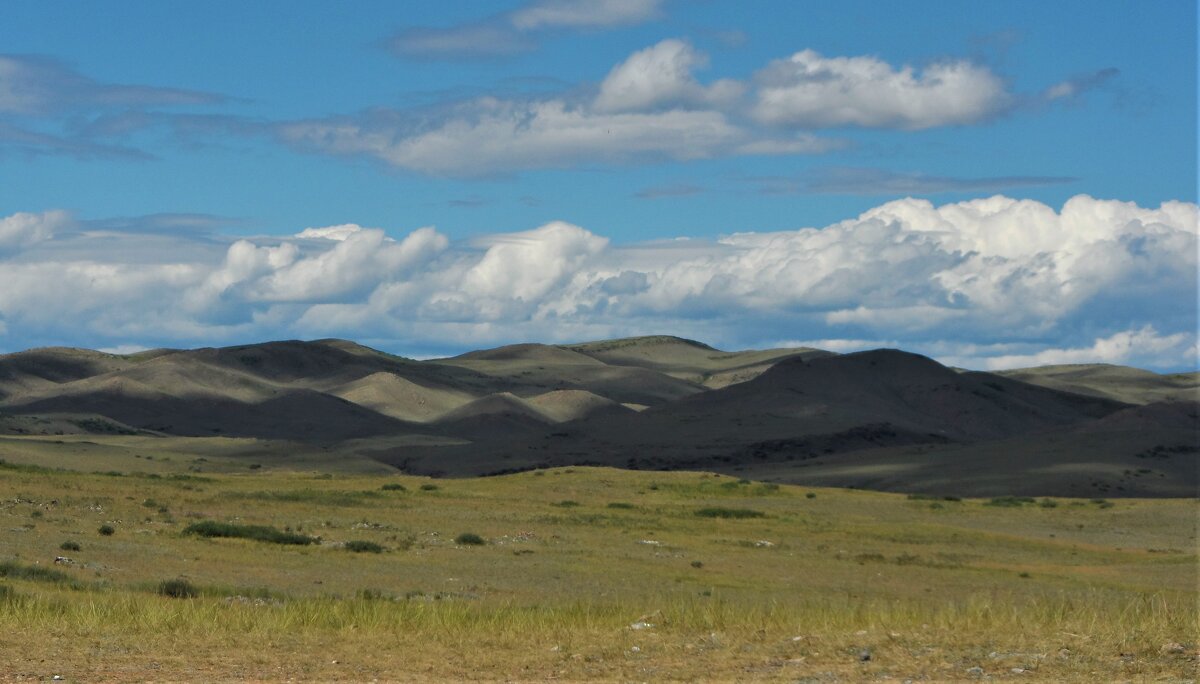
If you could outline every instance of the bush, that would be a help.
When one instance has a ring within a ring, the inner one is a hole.
[[[156,593],[162,596],[173,598],[194,598],[199,594],[198,590],[189,582],[184,579],[174,579],[161,581],[156,589]]]
[[[573,507],[577,507],[580,505],[579,502],[572,500],[563,500],[552,505],[565,508]]]
[[[439,485],[428,483],[420,486],[420,489],[424,491],[434,491],[439,489]]]
[[[358,553],[368,552],[369,553],[381,553],[386,549],[382,546],[374,542],[362,540],[352,540],[345,542],[344,547],[346,550]]]
[[[611,502],[607,504],[607,508],[614,509],[619,509],[628,510],[636,508],[633,504],[624,502]]]
[[[690,565],[694,568],[698,569],[703,567],[703,562],[698,560],[693,560]]]
[[[103,536],[112,536],[115,532],[115,528],[107,524],[102,524],[98,529],[98,533]]]
[[[473,533],[462,533],[455,538],[455,543],[462,545],[483,545],[487,542],[480,536]]]
[[[806,496],[807,499],[814,499],[817,497],[816,493],[812,492],[807,492],[805,496]]]
[[[766,517],[765,513],[756,510],[743,508],[709,507],[696,510],[695,515],[703,517],[735,519],[746,518],[761,518]]]
[[[387,491],[407,491],[407,488],[403,484],[397,483],[389,483],[381,486],[380,490]]]
[[[243,538],[272,543],[291,545],[305,545],[317,543],[318,539],[304,535],[281,531],[270,526],[242,525],[206,520],[189,525],[183,530],[183,534],[214,538],[218,537],[237,538]]]
[[[81,545],[77,542],[69,540],[63,542],[60,545],[59,549],[66,551],[81,551]]]

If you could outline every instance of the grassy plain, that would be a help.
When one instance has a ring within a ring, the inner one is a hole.
[[[87,473],[8,463],[0,467],[0,678],[88,680],[449,680],[782,680],[983,679],[1080,681],[1196,679],[1198,503],[1194,500],[951,500],[847,490],[778,486],[701,473],[568,468],[481,479],[442,480],[360,473],[325,474],[243,467],[240,473],[208,473],[193,454],[135,460],[148,472]],[[186,527],[208,520],[320,539],[305,545],[184,533]],[[163,595],[160,584],[173,579],[191,590],[191,599]],[[455,542],[467,532],[483,538],[483,545]],[[112,463],[133,463],[122,451]]]

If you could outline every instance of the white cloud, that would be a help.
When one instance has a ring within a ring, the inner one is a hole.
[[[975,368],[1096,359],[1172,368],[1193,365],[1197,310],[1197,205],[1177,201],[1152,208],[1080,195],[1057,210],[1037,202],[998,197],[942,205],[911,199],[890,202],[831,226],[766,233],[735,233],[715,241],[688,239],[618,246],[582,227],[558,221],[530,230],[455,244],[430,227],[390,239],[382,229],[336,226],[283,238],[229,239],[222,248],[212,235],[151,236],[115,233],[100,240],[81,232],[50,232],[39,241],[21,243],[0,264],[0,319],[6,323],[10,347],[24,338],[106,348],[130,343],[183,346],[212,341],[336,336],[395,341],[392,347],[457,348],[527,340],[556,341],[668,332],[728,347],[762,346],[781,339],[822,341],[840,351],[874,339]]]
[[[741,153],[824,151],[828,144],[805,135],[781,139],[758,150],[747,147],[759,140],[754,133],[732,124],[722,112],[674,109],[658,112],[603,113],[558,99],[527,102],[483,98],[458,106],[450,115],[422,130],[412,131],[408,122],[346,119],[297,122],[280,127],[282,139],[303,149],[341,155],[367,155],[394,166],[436,175],[461,176],[496,174],[531,168],[561,167],[599,161],[618,163],[649,159],[694,159]]]
[[[356,224],[342,224],[331,226],[306,228],[294,236],[301,239],[324,239],[336,241],[343,241],[355,234],[360,232],[364,229]]]
[[[707,57],[681,40],[669,39],[634,53],[622,63],[613,68],[601,84],[594,107],[600,112],[642,111],[675,106],[705,106],[729,103],[741,94],[744,86],[732,80],[722,80],[706,87],[697,82],[691,72],[707,65]]]
[[[1200,365],[1200,359],[1197,355],[1197,340],[1195,334],[1183,332],[1161,336],[1151,324],[1140,328],[1122,331],[1105,338],[1097,338],[1091,346],[1072,348],[1050,348],[1027,354],[1005,355],[980,358],[979,362],[988,370],[1000,370],[1047,365],[1104,363],[1119,364],[1138,363],[1149,366]]]
[[[664,0],[540,0],[511,13],[511,24],[521,30],[548,28],[604,28],[645,22],[658,16]]]
[[[51,239],[55,233],[72,224],[70,216],[66,211],[54,210],[38,214],[21,212],[0,219],[0,251],[19,247],[23,247]]]
[[[928,65],[920,72],[908,65],[897,68],[875,57],[825,57],[810,48],[771,63],[757,75],[758,88],[754,114],[760,121],[772,125],[818,128],[849,126],[877,128],[921,129],[939,126],[972,124],[1003,112],[1012,102],[1002,80],[985,67],[965,61],[944,61]]]

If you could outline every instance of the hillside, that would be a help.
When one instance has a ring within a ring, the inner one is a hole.
[[[1196,490],[1197,411],[1191,401],[1196,374],[1163,375],[1115,366],[1052,367],[995,373],[953,370],[923,356],[891,349],[840,355],[809,349],[726,352],[683,338],[659,336],[563,345],[522,344],[423,361],[394,356],[344,340],[292,341],[191,350],[160,350],[128,356],[54,347],[0,356],[0,434],[15,440],[87,435],[119,451],[150,440],[237,438],[212,452],[223,457],[293,462],[341,467],[341,462],[434,475],[480,475],[556,465],[592,464],[656,470],[710,470],[779,481],[923,492],[964,491],[985,495],[1030,491],[1175,496]]]

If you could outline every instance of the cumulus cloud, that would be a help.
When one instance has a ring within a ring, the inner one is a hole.
[[[668,332],[728,347],[765,346],[780,340],[807,340],[841,351],[875,339],[977,368],[1096,360],[1175,368],[1195,365],[1199,207],[1172,201],[1155,208],[1079,195],[1059,208],[1000,196],[936,206],[926,200],[898,199],[826,227],[619,245],[584,227],[557,220],[531,230],[454,243],[431,227],[396,235],[352,224],[308,229],[288,238],[220,239],[203,233],[171,237],[116,233],[100,241],[83,231],[42,228],[56,213],[11,215],[0,226],[21,226],[0,234],[21,236],[10,253],[0,256],[0,318],[8,327],[7,341],[33,339],[88,346],[183,345],[233,340],[336,336],[387,341],[393,351],[465,348],[525,340],[557,341]]]
[[[24,247],[40,242],[51,239],[55,233],[72,223],[67,211],[53,210],[37,214],[31,213],[17,213],[0,219],[0,252],[9,249]]]
[[[729,102],[740,96],[744,86],[732,80],[721,80],[709,86],[702,86],[692,75],[693,70],[707,66],[707,57],[683,41],[669,39],[633,54],[622,63],[613,68],[601,84],[595,103],[596,110],[604,112],[639,111],[681,106],[685,107],[717,105]]]
[[[525,169],[566,167],[581,164],[700,159],[736,155],[816,154],[841,146],[843,141],[819,138],[804,132],[782,134],[745,125],[720,108],[739,96],[743,86],[729,79],[702,86],[691,73],[707,59],[683,41],[669,39],[634,54],[611,71],[591,98],[546,97],[538,99],[477,98],[430,110],[373,109],[359,114],[289,122],[275,127],[278,138],[297,149],[326,154],[375,158],[392,166],[441,176],[473,176],[509,173]]]
[[[1121,331],[1107,337],[1097,338],[1091,346],[1071,348],[1046,348],[1033,353],[1001,355],[978,359],[977,363],[989,370],[1001,370],[1047,365],[1099,363],[1126,364],[1133,362],[1155,367],[1166,367],[1182,365],[1196,367],[1200,361],[1197,355],[1197,339],[1194,333],[1182,332],[1161,336],[1153,325],[1146,325],[1140,328]]]
[[[897,68],[873,56],[825,57],[813,50],[807,49],[771,63],[756,75],[757,87],[754,114],[760,121],[771,125],[817,128],[850,126],[915,130],[933,127],[976,123],[1003,112],[1013,102],[1002,79],[985,67],[966,61],[946,61],[930,64],[920,71],[908,65]]]

